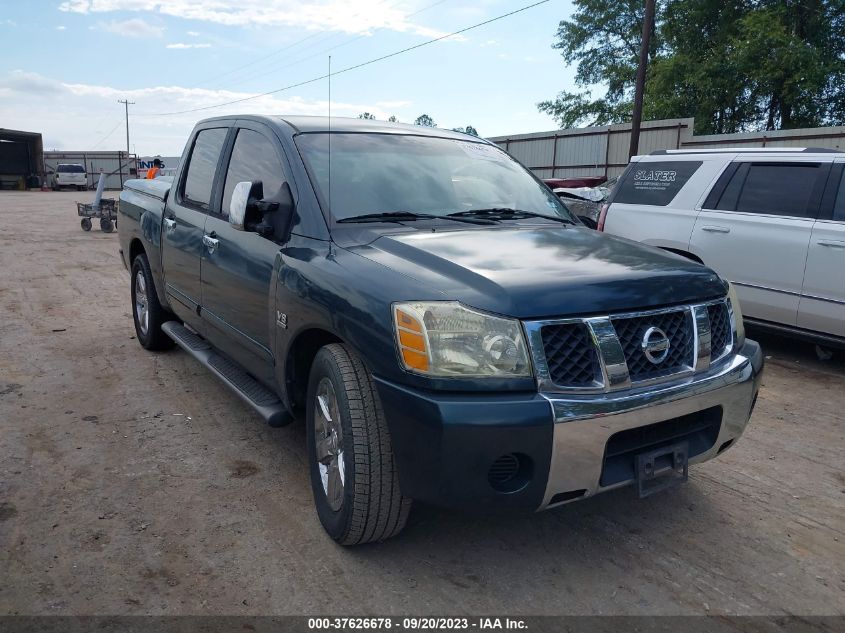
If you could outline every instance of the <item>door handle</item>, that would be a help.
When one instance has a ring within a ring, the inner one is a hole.
[[[819,240],[817,243],[821,246],[836,248],[845,248],[845,241],[831,240]]]
[[[175,219],[165,218],[164,221],[166,229],[168,232],[172,232],[175,230],[176,226],[176,221]]]
[[[214,238],[209,235],[204,235],[202,239],[203,244],[207,247],[210,253],[213,253],[217,249],[219,244],[219,240]]]
[[[726,227],[710,225],[702,226],[702,230],[707,232],[716,233],[721,233],[725,234],[730,233],[730,228]]]

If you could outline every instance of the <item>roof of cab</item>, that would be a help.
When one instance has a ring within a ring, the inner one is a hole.
[[[369,119],[363,119],[343,117],[311,116],[285,116],[245,115],[218,117],[203,120],[199,123],[218,120],[246,119],[263,122],[270,125],[286,124],[295,133],[324,132],[337,132],[399,134],[447,138],[489,143],[484,139],[458,132],[434,127],[380,121]]]

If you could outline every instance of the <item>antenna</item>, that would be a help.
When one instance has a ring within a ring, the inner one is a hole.
[[[331,64],[331,54],[328,57],[328,111],[329,115],[328,126],[329,133],[328,134],[328,190],[328,200],[329,212],[331,215],[332,205],[331,199],[332,197],[332,181],[331,174],[332,153],[331,149],[332,141],[331,112],[331,83],[332,79]]]

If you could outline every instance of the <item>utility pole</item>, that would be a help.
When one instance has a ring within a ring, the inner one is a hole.
[[[629,158],[638,153],[640,130],[642,117],[643,99],[651,34],[654,29],[655,15],[655,0],[646,0],[639,63],[636,79],[634,103],[629,154]]]
[[[127,150],[126,153],[127,167],[129,170],[130,156],[129,126],[129,121],[128,106],[136,104],[134,102],[130,102],[127,100],[118,100],[118,103],[121,103],[125,105],[126,129],[126,146]],[[122,168],[121,162],[119,157],[119,165],[121,176],[121,188],[123,187]],[[136,166],[137,169],[137,163]]]

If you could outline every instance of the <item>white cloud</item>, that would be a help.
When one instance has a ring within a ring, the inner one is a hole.
[[[18,26],[16,25],[18,24],[14,21],[9,19],[2,19],[4,20],[0,20],[0,25],[4,25],[14,27]]]
[[[82,13],[104,13],[118,11],[138,11],[230,26],[244,26],[263,27],[286,26],[322,31],[340,31],[348,33],[368,33],[376,29],[384,28],[399,32],[407,32],[428,37],[438,37],[446,33],[407,20],[409,11],[385,5],[385,0],[359,0],[352,2],[341,0],[155,0],[68,0],[60,4],[59,11]]]
[[[47,146],[71,150],[90,150],[123,116],[123,108],[116,99],[128,99],[137,103],[130,107],[132,143],[140,154],[178,155],[195,121],[211,116],[249,112],[257,114],[324,115],[328,114],[328,103],[325,99],[313,100],[290,94],[263,97],[247,102],[210,110],[170,116],[160,116],[153,113],[187,110],[251,96],[250,93],[174,86],[162,86],[125,90],[110,86],[66,83],[34,73],[17,70],[0,77],[0,119],[6,127],[40,132],[48,139],[62,139]],[[365,110],[383,121],[393,113],[403,120],[413,120],[414,113],[401,110],[401,105],[410,102],[397,100],[372,103],[332,101],[332,115],[354,117]],[[116,135],[98,149],[117,149],[123,146]],[[62,108],[54,107],[60,99]]]
[[[199,32],[195,31],[188,31],[185,33],[189,36],[193,37],[197,37],[201,34]]]
[[[55,30],[62,31],[66,30],[67,27],[63,25],[60,25],[55,28],[57,29]]]
[[[168,49],[192,49],[211,48],[212,45],[207,43],[200,43],[196,44],[186,43],[173,43],[171,44],[167,44],[166,47]]]
[[[101,22],[96,26],[100,29],[126,37],[137,38],[161,38],[165,29],[161,26],[151,24],[139,18],[134,18],[122,21]]]

